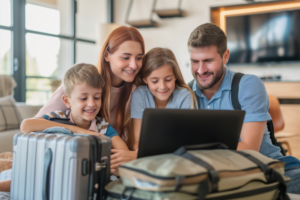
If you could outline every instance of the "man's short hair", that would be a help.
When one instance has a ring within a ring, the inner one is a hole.
[[[217,25],[210,23],[206,23],[199,26],[191,33],[189,38],[188,41],[188,47],[206,47],[211,46],[213,45],[217,47],[217,50],[221,57],[222,57],[225,52],[227,49],[227,38],[225,34]]]
[[[76,85],[85,83],[95,88],[103,89],[103,88],[105,84],[104,80],[100,74],[99,73],[97,69],[94,65],[83,63],[79,63],[81,64],[76,64],[66,72],[66,73],[63,80],[64,90],[65,95],[70,96],[72,91]]]

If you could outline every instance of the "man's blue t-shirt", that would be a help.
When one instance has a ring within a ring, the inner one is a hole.
[[[244,122],[254,122],[267,121],[272,120],[268,110],[269,108],[269,101],[267,93],[265,87],[263,83],[258,77],[253,75],[245,74],[240,80],[238,97],[240,105],[242,110],[246,111]],[[204,96],[197,84],[195,80],[192,88],[195,93],[197,97],[199,109],[231,110],[234,110],[231,99],[231,84],[233,77],[236,72],[230,70],[225,65],[225,73],[224,78],[219,89],[213,97],[209,100]],[[272,144],[267,126],[266,126],[261,145],[259,152],[264,155],[274,159],[277,159],[283,156],[281,153],[280,148]]]
[[[144,109],[149,108],[155,108],[155,104],[152,93],[149,90],[146,85],[142,85],[137,87],[134,91],[132,95],[131,102],[131,118],[142,119],[143,115]],[[167,105],[166,108],[179,109],[190,109],[191,107],[191,93],[185,88],[181,88],[183,89],[175,89],[171,96]]]

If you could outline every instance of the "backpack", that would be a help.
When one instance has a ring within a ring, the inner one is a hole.
[[[241,106],[238,99],[239,88],[239,84],[241,79],[244,74],[242,73],[236,73],[233,78],[232,80],[231,89],[231,95],[232,105],[235,111],[236,110],[241,110]],[[267,122],[267,126],[268,130],[270,133],[270,138],[272,142],[273,145],[280,147],[282,155],[285,156],[286,154],[286,150],[282,147],[281,143],[277,142],[277,141],[275,137],[273,122],[272,120],[271,120]],[[188,86],[192,89],[193,84],[195,80],[194,79],[188,83]]]
[[[286,183],[290,179],[284,176],[284,162],[269,158],[256,151],[251,150],[235,151],[227,149],[227,146],[221,143],[206,144],[186,146],[180,148],[173,153],[159,155],[140,158],[121,165],[119,168],[120,177],[122,181],[118,180],[109,183],[105,188],[107,192],[108,199],[121,199],[134,200],[151,199],[160,200],[177,199],[220,200],[229,199],[250,200],[265,199],[288,200],[289,198],[286,193]]]

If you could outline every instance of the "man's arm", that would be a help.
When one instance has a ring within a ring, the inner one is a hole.
[[[264,133],[266,129],[266,122],[271,119],[270,115],[268,111],[269,107],[269,101],[267,93],[265,87],[263,83],[257,76],[251,75],[244,75],[240,81],[239,90],[239,101],[241,105],[242,110],[246,111],[243,127],[242,128],[240,137],[241,141],[238,145],[238,150],[246,150],[246,149],[258,151],[260,150],[261,145]]]
[[[237,150],[252,150],[259,151],[264,133],[266,126],[266,121],[262,122],[247,122],[243,124],[240,137],[242,139],[241,140],[238,145]]]

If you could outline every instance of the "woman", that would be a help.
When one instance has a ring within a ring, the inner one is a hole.
[[[130,120],[130,101],[132,92],[136,88],[135,83],[138,78],[136,76],[142,67],[142,62],[145,51],[143,38],[137,29],[133,27],[127,27],[123,26],[116,29],[108,36],[100,52],[97,68],[105,81],[105,86],[102,93],[102,107],[99,114],[103,118],[107,119],[114,129],[116,129],[121,137],[126,143],[131,150],[137,150],[132,148],[134,139],[132,134],[129,134]],[[137,151],[130,151],[112,149],[111,168],[112,173],[116,172],[119,165],[137,158]],[[63,86],[60,86],[47,103],[39,112],[36,116],[40,116],[53,110],[66,110],[66,108],[62,101],[63,91]],[[87,132],[84,129],[80,131]]]

